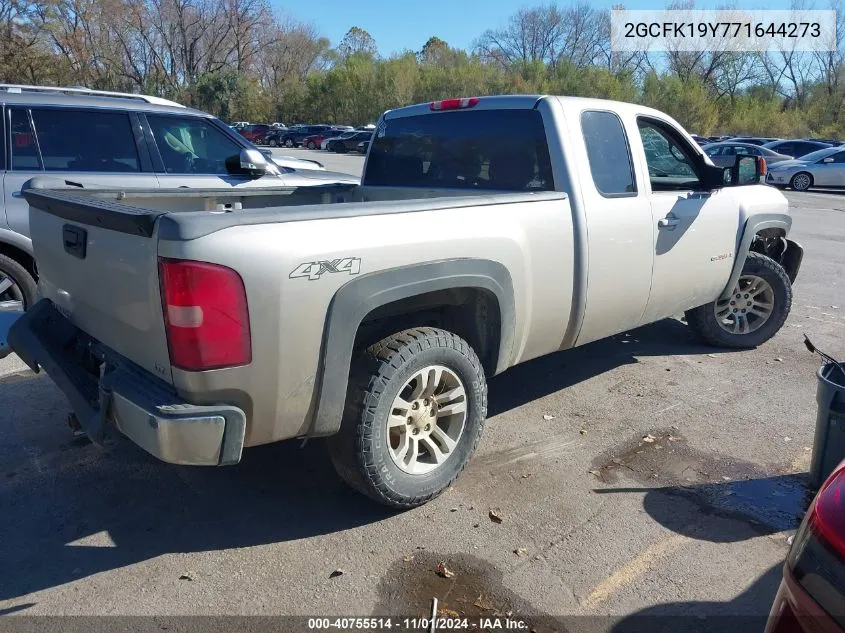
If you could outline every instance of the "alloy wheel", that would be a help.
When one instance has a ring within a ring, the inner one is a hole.
[[[464,385],[455,372],[442,365],[433,365],[421,369],[408,379],[394,400],[388,420],[388,447],[394,463],[404,472],[414,475],[421,475],[432,471],[446,462],[455,450],[465,429],[467,413],[467,397]]]
[[[764,325],[772,315],[774,308],[774,291],[771,285],[763,279],[755,275],[742,275],[728,298],[718,300],[715,305],[714,310],[717,322],[722,329],[733,334],[748,334],[754,332]]]

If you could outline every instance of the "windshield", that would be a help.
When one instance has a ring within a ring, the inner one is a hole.
[[[838,152],[841,149],[837,147],[833,147],[829,148],[826,148],[815,151],[800,157],[798,160],[812,162],[820,160]]]
[[[364,185],[408,186],[488,189],[510,191],[542,190],[553,191],[554,185],[547,142],[541,114],[535,110],[514,109],[510,110],[478,110],[443,112],[383,120],[373,138],[363,181]]]

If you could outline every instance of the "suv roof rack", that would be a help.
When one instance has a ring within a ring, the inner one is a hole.
[[[99,96],[123,98],[140,100],[152,104],[179,107],[185,107],[184,105],[160,97],[130,93],[126,93],[114,91],[95,90],[80,86],[70,87],[40,86],[20,84],[0,84],[0,91],[10,93],[37,92],[54,92],[83,95],[88,96]]]

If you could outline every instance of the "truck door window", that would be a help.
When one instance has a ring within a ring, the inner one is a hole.
[[[147,118],[167,174],[187,174],[228,175],[227,160],[231,163],[233,158],[239,155],[241,146],[211,124],[201,118],[153,115],[148,114]]]
[[[620,119],[616,114],[605,111],[584,111],[581,116],[581,126],[587,150],[589,163],[594,183],[600,194],[606,197],[614,197],[636,195],[636,188],[633,175],[633,168],[627,138]]]
[[[44,165],[46,171],[119,172],[140,172],[140,162],[128,114],[119,112],[108,112],[62,108],[32,109],[32,116]]]
[[[501,110],[473,110],[441,112],[383,120],[373,137],[363,181],[363,185],[369,185],[522,191],[555,190],[547,142],[541,114],[535,110],[519,109]]]
[[[701,182],[696,173],[690,148],[686,147],[669,132],[665,130],[658,124],[646,119],[638,119],[638,125],[647,162],[650,183],[653,191],[685,190],[700,188]]]
[[[11,143],[11,170],[27,171],[42,170],[42,165],[35,138],[31,125],[28,111],[23,109],[12,109],[10,113]]]

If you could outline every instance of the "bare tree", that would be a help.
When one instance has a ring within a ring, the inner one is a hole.
[[[287,83],[304,81],[310,72],[323,68],[325,64],[325,55],[329,48],[329,41],[325,38],[321,37],[313,24],[304,23],[289,19],[279,23],[274,23],[265,35],[265,41],[260,50],[259,72],[264,86],[280,86]]]
[[[503,28],[486,30],[475,43],[475,50],[484,60],[496,63],[506,68],[515,63],[543,62],[554,64],[560,54],[563,35],[563,16],[556,6],[551,4],[532,8],[521,9],[511,17]]]

